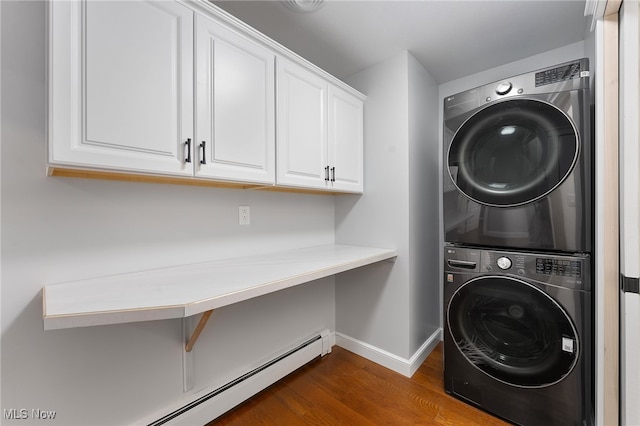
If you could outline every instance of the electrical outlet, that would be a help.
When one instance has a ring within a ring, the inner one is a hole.
[[[250,207],[248,206],[239,206],[239,224],[242,225],[249,225],[250,223]]]

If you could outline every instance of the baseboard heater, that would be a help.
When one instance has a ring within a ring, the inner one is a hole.
[[[148,426],[205,424],[213,420],[267,387],[316,358],[329,353],[331,349],[330,334],[329,330],[323,330],[300,344],[241,376],[195,399],[191,402],[148,424]]]

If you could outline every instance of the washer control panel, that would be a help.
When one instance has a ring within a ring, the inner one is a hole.
[[[591,264],[589,255],[571,255],[480,249],[450,246],[445,248],[445,271],[452,276],[452,283],[454,275],[500,275],[516,277],[556,286],[589,291],[591,286]]]
[[[558,275],[578,278],[582,276],[582,263],[578,261],[575,261],[564,259],[537,257],[536,260],[536,273],[546,275]]]

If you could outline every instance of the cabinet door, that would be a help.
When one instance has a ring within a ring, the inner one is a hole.
[[[50,48],[50,121],[49,164],[140,172],[192,175],[193,166],[184,162],[185,144],[193,129],[193,12],[177,2],[138,1],[116,2],[104,1],[54,2],[50,4],[51,17]]]
[[[331,168],[331,187],[335,190],[361,193],[363,189],[363,101],[343,90],[334,86],[329,86],[329,102],[328,124],[329,142],[328,146],[329,164]]]
[[[277,183],[282,185],[313,188],[326,188],[325,169],[328,165],[327,160],[326,104],[327,94],[327,84],[325,80],[308,70],[294,63],[278,58],[278,84],[277,91],[278,95],[277,138]]]
[[[197,136],[196,175],[206,177],[273,184],[275,179],[275,56],[267,50],[206,17],[198,16],[196,21],[197,105]]]

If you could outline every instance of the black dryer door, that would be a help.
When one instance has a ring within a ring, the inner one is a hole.
[[[561,110],[545,102],[531,99],[513,99],[491,105],[478,111],[463,123],[452,138],[448,154],[448,167],[453,181],[460,191],[478,203],[493,206],[514,206],[529,203],[546,195],[562,183],[572,170],[578,155],[579,143],[576,130],[571,121]]]
[[[518,279],[495,276],[484,276],[469,281],[458,289],[451,298],[447,310],[447,321],[450,332],[458,348],[468,361],[485,373],[502,382],[522,387],[542,387],[554,384],[570,373],[577,361],[580,348],[576,330],[567,314],[552,298],[536,287]]]

